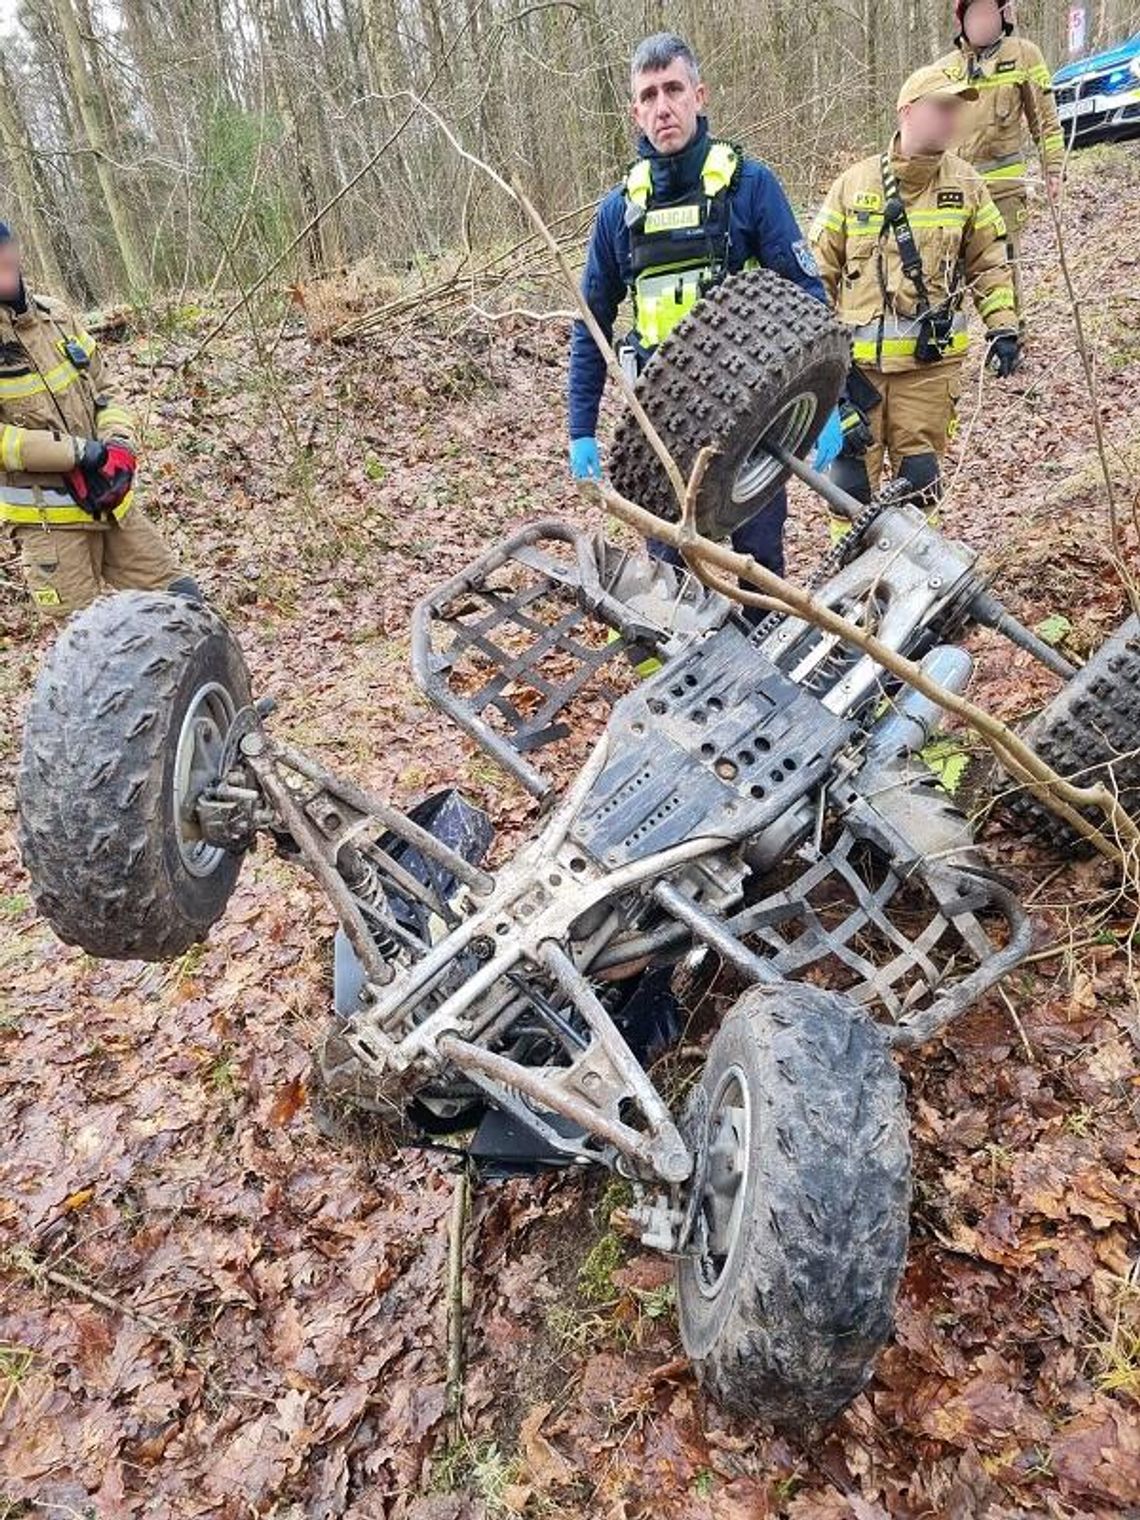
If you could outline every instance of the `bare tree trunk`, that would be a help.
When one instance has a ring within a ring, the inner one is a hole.
[[[320,222],[316,220],[320,206],[308,150],[300,129],[285,63],[285,37],[275,0],[260,0],[259,18],[262,44],[265,49],[276,108],[283,127],[286,141],[290,144],[299,195],[302,220],[310,225],[306,240],[309,263],[313,269],[321,269],[326,263],[325,243]]]
[[[104,125],[103,106],[85,63],[81,36],[72,0],[52,0],[52,7],[64,39],[73,90],[85,137],[94,159],[101,193],[112,227],[129,293],[138,294],[146,288],[146,276],[125,203],[121,195],[109,154]]]
[[[0,53],[0,143],[10,168],[20,208],[20,231],[26,234],[33,255],[35,276],[45,289],[62,293],[66,288],[49,231],[41,211],[39,191],[29,159],[31,148],[27,131],[19,114],[19,106],[10,70],[5,58]]]

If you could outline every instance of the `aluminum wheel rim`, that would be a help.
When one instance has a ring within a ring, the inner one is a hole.
[[[795,454],[809,433],[819,404],[813,393],[805,391],[786,403],[776,418],[757,439],[738,468],[732,485],[732,501],[737,504],[748,502],[758,495],[784,472],[785,466],[766,451],[768,446],[775,445]]]
[[[224,849],[203,839],[196,814],[197,801],[203,790],[218,779],[226,735],[237,711],[231,694],[220,683],[210,682],[200,687],[190,701],[180,730],[175,757],[173,787],[174,820],[182,862],[189,874],[198,877],[210,876],[227,853]]]
[[[706,1299],[716,1298],[731,1267],[742,1233],[751,1138],[752,1110],[747,1080],[741,1066],[733,1065],[722,1074],[710,1104],[708,1130],[708,1155],[697,1221],[698,1252],[694,1263],[699,1290]]]

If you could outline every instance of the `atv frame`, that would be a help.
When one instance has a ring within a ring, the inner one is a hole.
[[[411,1099],[449,1072],[539,1140],[548,1158],[615,1167],[646,1190],[633,1215],[646,1245],[675,1254],[690,1248],[695,1153],[598,991],[598,985],[704,945],[748,981],[774,988],[825,963],[843,973],[848,996],[888,1015],[887,1043],[905,1048],[931,1039],[1014,967],[1029,947],[1029,924],[1009,889],[982,866],[965,821],[910,753],[932,716],[915,694],[902,695],[873,660],[791,616],[750,626],[729,601],[680,570],[625,552],[560,522],[540,522],[497,544],[415,609],[412,665],[420,688],[531,794],[548,803],[553,792],[529,756],[565,734],[566,707],[612,663],[655,659],[661,667],[614,703],[609,723],[569,791],[549,812],[537,836],[493,876],[401,814],[270,735],[250,708],[226,738],[225,781],[197,800],[198,827],[209,842],[228,845],[266,824],[297,849],[334,904],[358,967],[355,1008],[337,1023],[335,1064],[356,1063],[358,1097],[397,1124]],[[879,638],[906,652],[935,650],[980,608],[992,623],[995,609],[968,550],[945,539],[900,492],[886,493],[833,557],[819,595],[843,611],[877,603]],[[522,1018],[545,1031],[551,1055],[539,1066],[502,1049]],[[391,911],[392,900],[416,903],[443,932],[419,942]],[[771,890],[744,889],[791,856],[799,869]],[[457,690],[457,675],[472,652],[486,673],[475,689]],[[903,896],[924,906],[908,933],[890,907]],[[847,905],[838,920],[815,907],[836,886]],[[399,860],[396,840],[430,865],[416,876]],[[559,681],[542,674],[553,655],[573,668]],[[527,713],[511,697],[522,689],[539,698]],[[601,625],[608,639],[586,638],[589,625]],[[826,820],[842,820],[825,844]]]

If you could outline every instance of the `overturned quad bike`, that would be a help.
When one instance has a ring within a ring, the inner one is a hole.
[[[169,595],[129,592],[100,602],[68,624],[42,671],[29,712],[19,785],[23,851],[39,908],[63,939],[99,956],[160,960],[180,955],[222,915],[245,855],[260,834],[312,873],[338,913],[334,1015],[319,1059],[326,1083],[400,1136],[468,1133],[471,1153],[485,1166],[604,1165],[632,1184],[630,1217],[644,1244],[674,1257],[681,1337],[703,1381],[723,1406],[782,1424],[829,1418],[861,1390],[888,1335],[907,1243],[910,1164],[904,1094],[892,1052],[932,1039],[1018,963],[1030,944],[1028,920],[1008,888],[986,868],[967,822],[918,757],[937,711],[855,648],[790,615],[754,620],[685,571],[551,520],[501,541],[417,607],[412,663],[419,686],[542,805],[533,838],[492,872],[486,816],[449,791],[404,814],[276,737],[227,625],[206,605]],[[1030,735],[1057,768],[1086,775],[1129,750],[1140,706],[1140,639],[1133,619],[1079,673],[1010,616],[988,589],[973,551],[946,538],[893,486],[864,510],[802,462],[841,388],[848,345],[822,306],[763,271],[726,282],[675,331],[639,382],[640,397],[685,472],[706,443],[719,449],[697,499],[697,526],[718,537],[755,512],[793,471],[854,520],[813,581],[817,597],[960,691],[971,673],[960,639],[973,622],[996,627],[1066,679]],[[681,1036],[670,976],[702,958],[731,967],[748,987],[713,1035],[701,1077],[672,1108],[653,1080],[654,1064]],[[570,787],[558,796],[535,757],[571,734],[574,713],[612,687],[608,723]],[[614,453],[614,480],[627,496],[669,513],[665,480],[641,436],[623,424]],[[1118,765],[1114,781],[1126,804],[1135,802],[1135,760]],[[1034,802],[1025,814],[1052,836],[1061,826]]]

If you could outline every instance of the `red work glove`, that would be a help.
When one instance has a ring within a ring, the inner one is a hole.
[[[77,503],[94,516],[98,516],[98,509],[91,503],[92,485],[99,477],[108,455],[107,446],[97,439],[90,439],[84,443],[76,467],[67,473],[66,478],[69,488]]]
[[[136,456],[128,447],[120,443],[104,444],[97,440],[89,440],[84,447],[79,466],[67,475],[69,487],[78,504],[96,520],[120,505],[131,488],[136,466]]]
[[[104,462],[91,482],[91,496],[101,510],[110,510],[120,505],[130,490],[132,485],[137,463],[135,454],[125,444],[111,443],[106,446]]]

